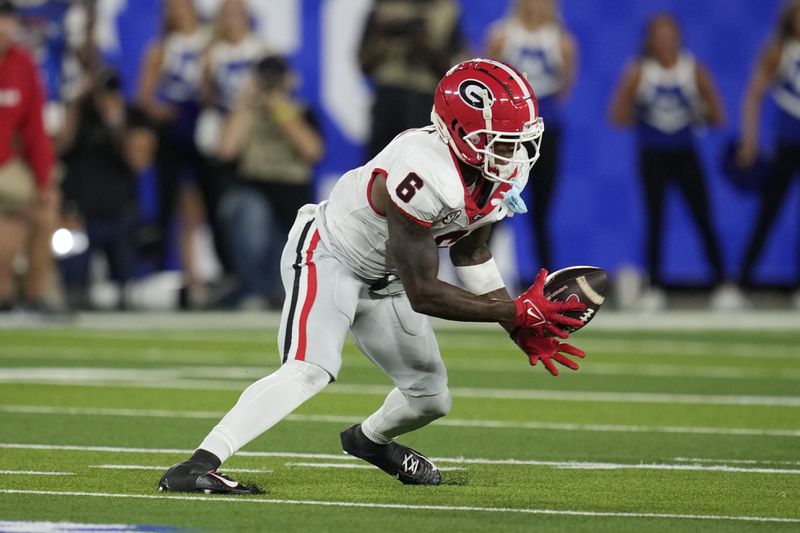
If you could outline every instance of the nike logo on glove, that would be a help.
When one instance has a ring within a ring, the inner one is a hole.
[[[546,322],[540,310],[535,306],[531,300],[525,298],[524,302],[528,305],[526,311],[528,315],[538,322],[529,324],[528,327],[532,327],[540,325]]]

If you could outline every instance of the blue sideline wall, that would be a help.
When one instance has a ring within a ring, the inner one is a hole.
[[[756,214],[757,198],[731,190],[718,171],[719,152],[724,140],[737,131],[742,93],[754,60],[773,27],[782,2],[775,0],[562,0],[563,18],[580,43],[579,81],[566,107],[567,134],[565,139],[561,180],[552,217],[557,267],[572,264],[597,264],[613,270],[625,265],[643,266],[644,217],[632,133],[611,129],[605,116],[609,97],[625,62],[638,52],[644,20],[657,11],[667,10],[677,15],[685,30],[685,45],[710,69],[720,88],[729,120],[722,130],[702,133],[698,140],[708,179],[713,215],[730,275],[735,274]],[[329,151],[317,171],[321,197],[339,173],[362,163],[362,144],[369,113],[369,86],[358,76],[352,56],[370,0],[272,0],[252,3],[261,7],[255,24],[270,38],[270,27],[277,48],[290,56],[303,81],[298,94],[313,106],[323,125]],[[683,204],[673,192],[668,199],[664,270],[668,283],[703,283],[710,276],[697,233]],[[158,31],[159,0],[119,0],[114,22],[120,44],[108,53],[122,69],[127,90],[132,93],[144,44]],[[764,283],[790,283],[800,264],[800,210],[796,185],[773,231],[757,274]],[[504,15],[510,0],[463,0],[463,28],[476,56],[480,54],[488,23]],[[536,259],[532,251],[532,237],[520,218],[515,220],[519,264],[524,277],[534,273]],[[765,114],[763,146],[769,147],[770,105]],[[204,0],[200,2],[210,13],[216,0]],[[142,195],[149,201],[150,187]]]

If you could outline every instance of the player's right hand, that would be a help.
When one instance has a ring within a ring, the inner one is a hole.
[[[552,337],[543,337],[537,336],[528,330],[520,329],[511,335],[512,339],[528,356],[530,365],[534,366],[541,360],[547,370],[554,376],[558,376],[558,369],[553,362],[554,361],[572,370],[577,370],[579,367],[578,363],[568,358],[567,355],[581,358],[585,357],[585,352],[574,346],[559,341]]]
[[[568,312],[583,312],[586,308],[585,304],[573,301],[555,302],[546,299],[543,293],[547,270],[543,268],[539,272],[533,285],[514,300],[516,314],[512,336],[519,328],[531,331],[536,336],[543,337],[547,334],[567,339],[569,333],[558,326],[567,326],[580,327],[584,324],[578,319],[564,316]]]

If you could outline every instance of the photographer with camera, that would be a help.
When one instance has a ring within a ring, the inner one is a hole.
[[[236,106],[226,121],[220,143],[218,156],[221,161],[238,161],[237,182],[222,196],[218,212],[219,222],[226,236],[234,271],[241,285],[219,303],[223,306],[241,308],[261,308],[282,301],[282,288],[278,271],[281,247],[300,207],[313,200],[311,184],[313,166],[322,156],[325,147],[317,130],[316,121],[310,110],[292,98],[291,93],[295,80],[285,60],[279,56],[267,56],[257,64],[252,77],[243,88]]]
[[[89,296],[91,261],[95,252],[102,252],[107,259],[111,276],[120,288],[117,308],[127,309],[125,286],[133,277],[136,260],[135,229],[139,221],[136,181],[139,173],[151,165],[157,142],[151,123],[142,111],[126,104],[117,72],[105,67],[100,67],[87,72],[84,90],[76,99],[68,103],[64,126],[58,138],[58,147],[65,164],[66,172],[62,187],[64,201],[62,221],[68,228],[85,230],[88,241],[86,249],[62,258],[59,263],[69,305],[72,309],[86,309],[92,306]]]
[[[439,79],[466,49],[459,25],[460,9],[454,0],[378,0],[368,16],[360,45],[359,60],[363,73],[374,83],[375,91],[367,159],[371,159],[400,132],[429,124],[434,91]]]

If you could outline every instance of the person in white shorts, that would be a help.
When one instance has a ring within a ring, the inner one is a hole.
[[[381,407],[361,423],[341,432],[343,451],[370,462],[406,484],[440,484],[439,470],[426,456],[393,440],[447,414],[451,405],[446,372],[428,316],[460,321],[499,322],[534,364],[541,359],[556,374],[552,359],[575,370],[578,365],[564,354],[582,357],[584,352],[557,339],[568,337],[563,328],[582,324],[562,314],[585,309],[582,303],[550,302],[541,294],[547,272],[543,268],[533,286],[514,300],[508,293],[486,243],[493,223],[526,209],[519,195],[537,158],[544,127],[531,86],[519,72],[499,61],[475,59],[454,66],[442,79],[435,94],[431,126],[402,133],[365,166],[346,172],[325,202],[301,207],[283,253],[281,266],[286,295],[278,341],[282,367],[248,387],[235,405],[212,430],[189,460],[169,468],[159,481],[159,490],[242,494],[256,492],[258,488],[245,486],[216,471],[220,464],[337,378],[345,336],[350,332],[359,348],[396,384]],[[447,247],[464,289],[437,279],[440,247]]]

